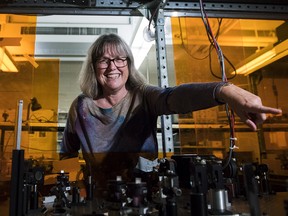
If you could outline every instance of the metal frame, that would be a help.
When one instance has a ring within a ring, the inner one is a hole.
[[[154,19],[155,25],[155,42],[157,59],[158,79],[159,86],[165,88],[169,86],[168,78],[167,63],[167,59],[165,36],[165,30],[164,26],[165,22],[164,11],[165,1],[161,2],[160,1],[160,6],[157,12],[157,15],[155,21]],[[173,138],[172,123],[172,119],[171,115],[163,115],[161,117],[162,139],[163,157],[165,158],[166,157],[166,153],[170,153],[174,152]]]
[[[63,15],[103,15],[142,16],[141,9],[146,9],[159,0],[149,1],[149,2],[142,0],[135,1],[123,0],[77,0],[1,0],[0,7],[0,13],[15,14],[27,14],[50,15],[54,14]],[[231,1],[223,0],[219,1],[215,0],[204,1],[206,11],[210,17],[238,18],[279,19],[288,19],[288,4],[283,0],[264,0],[260,1],[254,0],[249,1],[247,0],[236,1],[230,0]],[[198,17],[200,16],[199,7],[199,2],[196,0],[191,1],[168,1],[163,8],[164,10],[164,16],[174,16],[175,11],[177,11],[177,16],[187,16]]]

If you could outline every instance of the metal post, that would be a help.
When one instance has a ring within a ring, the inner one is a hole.
[[[23,214],[23,197],[24,181],[23,177],[24,171],[24,150],[20,149],[22,125],[22,120],[23,102],[21,99],[18,104],[17,111],[17,119],[15,128],[16,144],[15,142],[16,149],[13,150],[12,161],[12,168],[11,183],[10,204],[10,211],[9,215],[12,216],[22,216]]]
[[[156,48],[157,62],[158,76],[158,80],[159,86],[165,88],[169,86],[168,82],[167,63],[166,54],[165,33],[164,26],[165,22],[164,11],[164,5],[163,0],[157,12],[157,16],[155,20],[155,42]],[[166,157],[166,152],[173,153],[174,151],[173,144],[172,121],[171,115],[166,115],[161,117],[162,139],[163,151],[163,156]]]

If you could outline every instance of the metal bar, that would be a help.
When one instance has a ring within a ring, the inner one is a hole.
[[[168,87],[168,81],[167,62],[166,53],[165,32],[164,25],[165,23],[164,10],[160,5],[155,23],[155,29],[156,27],[155,36],[155,42],[157,59],[158,79],[159,86],[163,87],[164,88]],[[174,152],[173,142],[172,123],[172,119],[170,115],[162,115],[161,118],[162,133],[163,155],[165,158],[167,152],[171,153]]]
[[[17,105],[17,119],[15,127],[15,141],[16,145],[15,143],[16,150],[20,150],[21,148],[21,140],[22,124],[22,120],[23,104],[23,100],[20,100]]]
[[[12,166],[11,181],[10,200],[9,209],[10,207],[9,214],[11,216],[23,216],[23,193],[24,181],[23,177],[24,173],[24,150],[20,150],[14,149],[12,153]]]
[[[48,0],[42,0],[38,1],[32,0],[5,0],[0,2],[0,13],[15,14],[35,14],[50,15],[54,14],[63,15],[99,15],[138,16],[142,16],[138,9],[147,8],[151,6],[153,1],[144,4],[138,3],[142,1],[124,1],[116,0],[112,1],[94,0]],[[255,1],[248,2],[242,1],[244,3],[230,3],[226,1],[214,1],[210,0],[205,2],[205,9],[209,17],[236,18],[280,19],[288,19],[288,5],[281,1],[277,2],[269,1],[262,1],[260,4]],[[165,17],[175,16],[175,12],[177,12],[177,16],[181,16],[200,17],[199,6],[198,1],[169,1],[163,8]]]
[[[13,150],[12,157],[12,168],[11,183],[10,204],[10,211],[9,215],[12,216],[22,216],[23,214],[23,187],[24,157],[24,150],[20,149],[21,138],[22,126],[22,118],[23,104],[23,100],[20,100],[17,105],[17,116],[15,128],[16,146],[17,147]]]
[[[288,15],[288,5],[280,4],[281,5],[274,4],[270,4],[240,3],[214,3],[206,2],[204,5],[206,11],[209,17],[234,18],[242,18],[277,19],[287,19]],[[174,16],[196,17],[200,17],[201,15],[199,10],[200,6],[198,2],[170,2],[165,6],[165,16],[169,17]]]

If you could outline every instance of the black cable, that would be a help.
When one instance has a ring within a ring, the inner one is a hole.
[[[209,21],[206,13],[204,7],[202,0],[199,0],[200,4],[200,8],[201,14],[202,19],[207,32],[208,38],[210,42],[213,46],[215,48],[220,66],[221,74],[221,78],[223,82],[227,82],[227,79],[225,71],[225,64],[224,60],[225,60],[223,53],[220,46],[219,45],[216,38],[213,33],[210,27]],[[225,107],[226,113],[229,124],[230,132],[230,143],[228,159],[224,165],[223,168],[224,169],[228,166],[232,157],[233,151],[235,147],[235,139],[236,141],[235,134],[235,121],[234,114],[233,110],[230,109],[227,103],[226,102]],[[220,32],[216,33],[219,34],[219,33]],[[219,22],[220,23],[223,21]]]
[[[201,58],[199,58],[195,56],[193,56],[185,45],[183,38],[183,34],[182,27],[180,20],[180,17],[178,17],[179,28],[180,32],[181,45],[187,54],[191,57],[196,60],[202,60],[206,59],[209,55],[209,53],[205,56]]]

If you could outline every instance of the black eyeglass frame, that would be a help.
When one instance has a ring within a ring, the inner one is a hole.
[[[96,64],[98,69],[107,69],[110,65],[112,61],[117,68],[122,68],[128,65],[128,62],[129,58],[127,57],[117,57],[112,59],[108,58],[102,59],[98,59],[96,60]],[[118,66],[118,65],[117,61],[115,63],[115,59],[116,60],[121,60],[124,65]],[[108,66],[104,66],[102,65],[101,67],[101,62],[108,64],[106,65]]]

